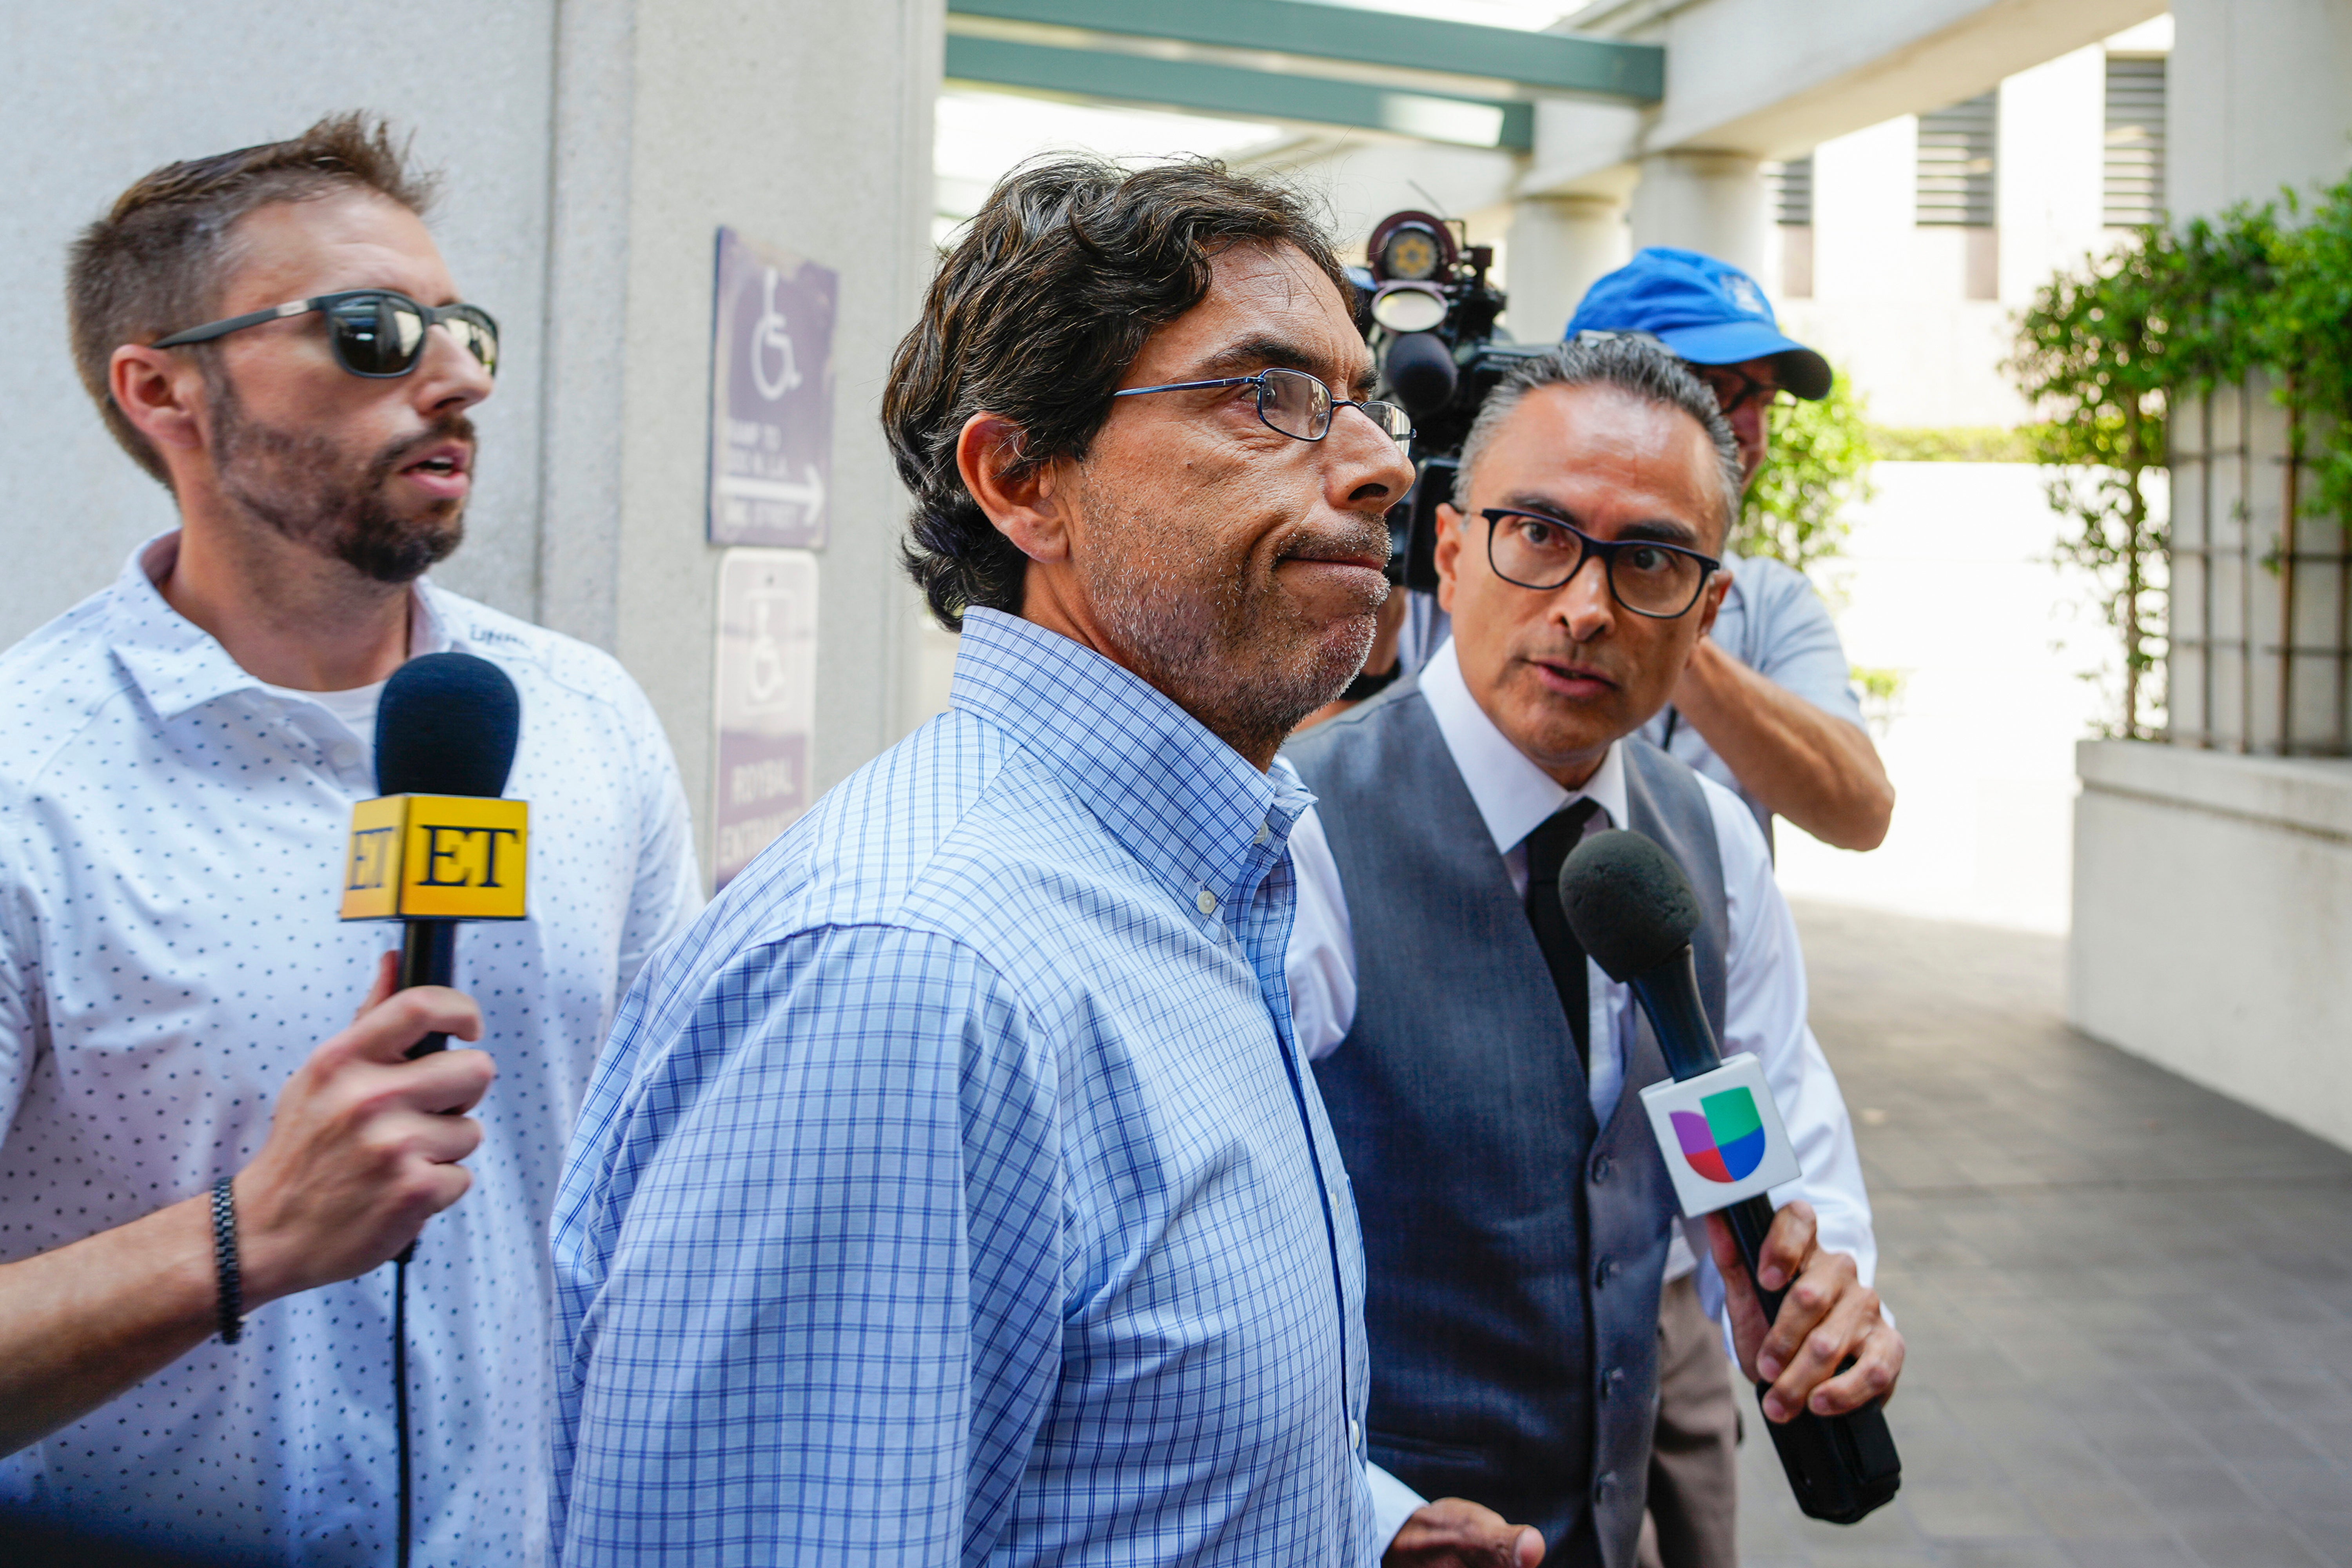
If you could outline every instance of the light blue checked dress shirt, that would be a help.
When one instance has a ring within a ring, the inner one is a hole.
[[[1336,1145],[1290,1027],[1283,962],[1296,900],[1286,835],[1310,799],[1286,768],[1261,774],[1153,688],[1076,644],[1015,617],[976,610],[966,620],[950,710],[846,780],[764,853],[635,984],[595,1074],[559,1195],[553,1237],[559,1301],[554,1536],[566,1568],[658,1563],[1369,1564],[1379,1552],[1359,1437],[1367,1387],[1358,1225]]]

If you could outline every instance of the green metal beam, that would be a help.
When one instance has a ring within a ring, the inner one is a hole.
[[[948,0],[951,14],[1431,71],[1496,78],[1542,89],[1619,97],[1646,103],[1663,98],[1665,52],[1661,46],[1502,28],[1339,6],[1313,0]]]
[[[1458,144],[1526,151],[1532,143],[1533,107],[1531,103],[1402,91],[1367,83],[1276,73],[1194,61],[1175,61],[1118,53],[1059,48],[986,37],[950,35],[947,39],[945,75],[948,79],[1245,118],[1304,121],[1381,130]]]

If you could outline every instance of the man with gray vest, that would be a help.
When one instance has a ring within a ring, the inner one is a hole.
[[[1737,796],[1633,736],[1669,698],[1723,599],[1719,558],[1740,485],[1735,441],[1710,394],[1664,348],[1633,339],[1565,346],[1517,370],[1490,395],[1465,445],[1454,507],[1444,508],[1436,558],[1454,634],[1417,676],[1294,740],[1286,752],[1318,801],[1293,835],[1300,904],[1286,965],[1298,1039],[1310,1055],[1353,1183],[1365,1237],[1373,1378],[1367,1431],[1375,1461],[1423,1494],[1465,1496],[1542,1530],[1550,1563],[1629,1568],[1639,1533],[1656,1393],[1660,1282],[1676,1214],[1673,1190],[1636,1093],[1665,1075],[1657,1043],[1625,988],[1609,982],[1576,945],[1557,901],[1557,871],[1584,832],[1622,826],[1654,837],[1685,866],[1706,912],[1696,945],[1703,1001],[1726,1051],[1758,1055],[1799,1152],[1803,1181],[1772,1194],[1781,1209],[1764,1254],[1765,1285],[1790,1287],[1779,1321],[1768,1324],[1717,1222],[1705,1237],[1725,1268],[1707,1276],[1745,1373],[1769,1381],[1766,1416],[1842,1413],[1892,1391],[1905,1350],[1870,1286],[1875,1250],[1851,1127],[1833,1076],[1807,1026],[1802,957],[1760,830]]]

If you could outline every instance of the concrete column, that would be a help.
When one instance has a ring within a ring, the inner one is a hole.
[[[1747,153],[1714,151],[1675,151],[1646,155],[1641,161],[1641,182],[1634,191],[1629,214],[1633,247],[1669,246],[1702,251],[1756,273],[1763,268],[1769,216],[1760,159]]]
[[[2269,200],[2282,185],[2334,182],[2352,161],[2345,84],[2352,79],[2352,4],[2345,0],[2178,0],[2172,8],[2176,30],[2168,79],[2168,204],[2177,217],[2210,216],[2240,200]]]
[[[935,0],[882,0],[851,8],[815,0],[772,0],[755,7],[709,0],[564,0],[558,26],[547,328],[550,352],[539,613],[546,623],[611,648],[645,687],[670,731],[709,865],[717,550],[705,543],[714,235],[721,224],[817,261],[839,273],[829,540],[820,552],[814,785],[821,791],[898,738],[926,684],[909,679],[919,640],[914,597],[894,559],[905,507],[877,420],[889,353],[911,321],[929,272],[932,110],[941,73],[943,14]]]
[[[1631,248],[1624,200],[1604,195],[1525,196],[1515,204],[1507,242],[1508,305],[1503,321],[1515,338],[1525,343],[1557,341],[1591,283],[1630,259]]]
[[[2023,307],[2049,279],[2051,256],[2072,269],[2103,247],[2103,205],[2105,53],[2096,46],[2070,53],[2002,80],[1999,101],[1997,207],[2000,300],[2013,308]]]

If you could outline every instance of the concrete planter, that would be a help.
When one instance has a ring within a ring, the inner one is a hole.
[[[2076,754],[2082,789],[2075,810],[2073,934],[2069,960],[2068,1019],[2084,1032],[2347,1148],[2352,1148],[2352,761],[2250,756],[2148,742],[2082,742]]]

